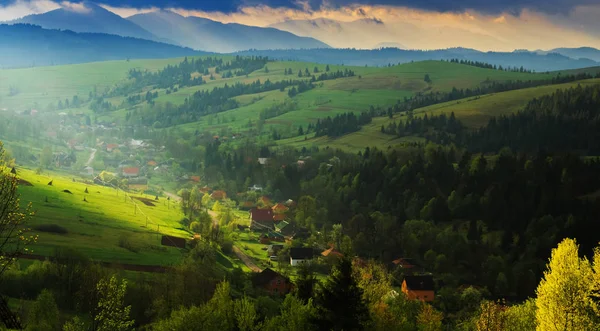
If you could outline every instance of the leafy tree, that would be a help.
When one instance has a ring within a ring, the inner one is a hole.
[[[479,315],[476,320],[475,325],[477,331],[501,331],[505,328],[504,323],[505,317],[502,313],[502,306],[491,301],[483,301],[480,306],[480,311]]]
[[[528,299],[528,300],[520,304],[509,307],[504,311],[505,322],[504,326],[506,331],[532,331],[536,330],[536,306],[535,299]]]
[[[417,322],[418,330],[423,331],[435,331],[442,330],[442,321],[443,317],[442,313],[435,310],[431,305],[424,303],[417,317]]]
[[[297,278],[295,284],[295,293],[298,298],[304,302],[307,302],[313,297],[315,288],[317,283],[317,280],[314,274],[311,264],[300,264],[298,268]]]
[[[238,330],[244,331],[260,330],[260,324],[256,322],[258,318],[255,305],[246,296],[234,302],[234,313]]]
[[[308,331],[318,329],[312,321],[317,318],[317,311],[313,304],[312,299],[310,299],[305,303],[299,299],[292,295],[287,295],[281,307],[280,315],[274,317],[267,320],[263,328],[264,330],[273,331],[302,331],[306,330]]]
[[[119,282],[114,274],[109,280],[103,279],[97,284],[97,290],[100,297],[97,308],[97,313],[94,319],[98,331],[122,331],[131,330],[135,322],[129,319],[129,315],[131,310],[131,306],[125,306],[124,301],[127,285],[126,279],[119,283]]]
[[[343,258],[333,269],[325,284],[322,287],[317,297],[318,321],[320,329],[327,330],[363,330],[369,321],[369,315],[368,310],[363,298],[363,291],[358,285],[352,273],[352,264],[348,258]]]
[[[18,180],[16,176],[10,173],[10,169],[5,167],[4,158],[4,151],[2,142],[0,142],[0,277],[19,255],[29,250],[27,246],[37,241],[37,236],[31,235],[27,236],[28,230],[26,227],[28,221],[33,215],[30,204],[25,209],[21,209],[19,201],[19,195],[17,191],[17,184]]]
[[[578,246],[575,240],[566,238],[553,250],[543,278],[537,289],[537,298],[536,302],[537,310],[536,317],[539,330],[584,330],[597,329],[589,313],[590,308],[589,303],[593,279],[593,270],[588,260],[579,258]]]
[[[30,307],[27,320],[28,319],[27,330],[60,330],[59,317],[59,311],[53,295],[48,289],[44,289]]]

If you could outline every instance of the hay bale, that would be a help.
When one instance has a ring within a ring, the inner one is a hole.
[[[12,167],[11,172],[11,174],[15,174],[16,176],[17,172],[15,168],[16,167]]]
[[[62,191],[62,192],[70,194],[72,194],[72,192],[66,189]]]
[[[52,186],[53,184],[53,180],[50,181],[50,183],[49,181],[47,185]]]
[[[85,193],[87,194],[88,192],[89,194],[88,189],[86,186]]]

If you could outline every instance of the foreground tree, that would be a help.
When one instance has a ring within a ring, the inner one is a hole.
[[[320,330],[363,330],[369,319],[369,312],[363,298],[363,291],[358,285],[353,275],[351,262],[346,257],[335,266],[326,282],[317,297],[317,307],[319,311],[318,324]]]
[[[103,279],[97,284],[97,290],[100,296],[98,304],[98,311],[94,319],[97,325],[96,331],[122,331],[131,330],[134,323],[134,321],[129,319],[129,317],[131,306],[125,306],[124,299],[127,287],[125,279],[120,284],[116,277],[113,275],[109,280]]]
[[[27,245],[37,241],[37,236],[28,235],[30,229],[26,227],[28,221],[33,215],[30,205],[22,211],[20,206],[19,195],[17,191],[18,180],[16,175],[10,173],[11,169],[7,168],[4,162],[4,152],[3,145],[0,141],[0,277],[9,266],[15,261],[17,257],[23,253],[28,251]]]
[[[537,289],[537,298],[536,302],[537,310],[536,317],[538,324],[536,329],[545,331],[556,330],[597,330],[595,321],[590,304],[590,299],[593,287],[594,275],[591,265],[587,259],[580,259],[578,255],[578,246],[575,240],[567,238],[560,243],[557,248],[553,249],[550,260],[547,266],[548,270],[544,272],[544,276]]]

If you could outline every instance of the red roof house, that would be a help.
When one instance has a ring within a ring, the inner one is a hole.
[[[267,268],[260,273],[255,275],[253,280],[253,284],[258,287],[260,287],[265,290],[272,295],[284,295],[290,292],[292,285],[290,280],[284,276],[276,272],[271,269]]]
[[[222,200],[227,198],[227,196],[226,192],[221,190],[216,190],[218,191],[214,191],[210,196],[212,199],[217,200]]]
[[[107,144],[106,147],[106,151],[109,152],[110,152],[115,149],[118,148],[118,144]]]
[[[287,212],[289,209],[288,207],[280,203],[278,203],[271,208],[272,209],[274,213],[279,214]]]
[[[253,230],[265,231],[266,230],[274,230],[273,210],[269,209],[262,209],[254,208],[250,210],[251,223],[250,228]]]
[[[139,171],[141,170],[137,167],[124,167],[122,170],[122,176],[125,177],[135,177],[139,176]]]

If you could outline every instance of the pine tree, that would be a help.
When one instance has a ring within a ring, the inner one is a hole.
[[[366,324],[369,320],[369,315],[367,307],[363,299],[363,291],[358,287],[357,283],[352,274],[352,266],[350,260],[344,258],[335,266],[327,280],[317,297],[317,308],[319,312],[317,322],[321,329],[326,330],[363,330]]]

